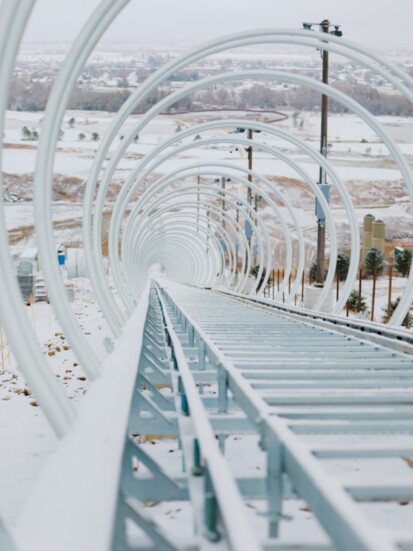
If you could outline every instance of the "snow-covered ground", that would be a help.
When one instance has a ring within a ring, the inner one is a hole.
[[[2,331],[3,351],[0,355],[2,362],[0,366],[0,450],[0,516],[9,526],[14,526],[33,485],[46,460],[55,449],[56,439],[50,425],[28,389],[8,346],[5,335]],[[27,307],[27,315],[50,367],[63,386],[68,397],[76,402],[81,400],[88,387],[88,381],[62,332],[53,312],[51,305],[45,302],[39,302]],[[72,281],[75,289],[75,298],[73,308],[85,336],[97,357],[101,360],[107,355],[102,340],[110,334],[107,325],[93,298],[88,280],[80,278]]]
[[[386,222],[388,239],[413,238],[413,218],[410,206],[409,193],[398,168],[388,155],[387,149],[368,126],[352,114],[340,115],[331,115],[329,119],[329,160],[350,192],[361,224],[364,215],[374,208],[374,215]],[[54,171],[65,181],[72,178],[68,193],[73,195],[77,180],[79,187],[85,180],[100,142],[91,141],[91,135],[95,132],[102,136],[112,121],[112,114],[97,112],[68,111],[61,126],[65,134],[58,143]],[[25,113],[8,111],[7,115],[3,161],[4,172],[21,177],[29,185],[35,166],[37,142],[23,140],[21,130],[24,125],[41,133],[43,113]],[[214,113],[197,115],[159,116],[140,132],[138,142],[131,144],[115,172],[113,180],[121,185],[144,156],[167,138],[177,135],[177,128],[185,129],[204,120],[213,120]],[[306,208],[306,220],[309,248],[314,240],[315,220],[313,214],[313,196],[292,167],[266,153],[255,149],[253,169],[271,179],[294,206],[300,209]],[[247,168],[246,154],[241,147],[235,147],[227,144],[202,147],[195,147],[161,164],[156,170],[158,176],[197,162],[229,161],[240,168]],[[379,121],[397,141],[408,162],[413,166],[413,119],[396,117],[377,117]],[[289,118],[273,125],[302,139],[314,148],[318,150],[319,115],[314,113],[300,113],[298,118],[304,122],[295,126],[291,111]],[[271,135],[261,134],[253,137],[255,141],[273,146],[299,164],[316,182],[318,178],[318,167],[291,144]],[[338,228],[345,228],[347,216],[335,191],[332,195],[332,206],[335,210],[334,217]],[[135,114],[122,128],[110,151],[110,157],[121,142],[120,137],[126,135],[141,117]],[[205,136],[220,136],[226,139],[230,138],[232,129],[223,129],[207,132]],[[81,242],[80,227],[72,229],[72,238],[62,234],[63,241]],[[345,248],[348,244],[348,231],[338,231],[339,245]],[[73,128],[67,123],[72,117],[75,121]],[[188,142],[196,146],[196,141],[189,137]],[[79,192],[73,200],[82,200]],[[60,214],[63,209],[56,204],[56,209]],[[80,134],[87,136],[83,141],[78,138]],[[226,114],[220,113],[220,118]]]
[[[332,115],[329,121],[330,142],[329,157],[354,198],[359,222],[374,208],[374,215],[386,222],[390,237],[413,237],[412,220],[408,195],[396,166],[386,157],[387,149],[366,125],[351,115]],[[47,422],[27,388],[12,357],[9,363],[8,348],[3,342],[3,365],[0,371],[0,492],[0,516],[9,526],[14,526],[24,503],[46,460],[56,447],[56,440]],[[105,113],[67,112],[62,128],[64,134],[58,145],[54,170],[56,174],[78,178],[80,183],[86,178],[99,142],[90,140],[94,131],[102,136],[111,123],[112,115]],[[60,329],[49,303],[37,303],[26,310],[50,366],[73,401],[81,401],[88,387],[87,381]],[[307,259],[311,260],[314,252],[315,228],[312,199],[303,186],[297,185],[297,174],[292,168],[264,153],[254,150],[254,168],[277,183],[293,205],[302,223],[308,248]],[[41,131],[42,113],[8,112],[4,142],[3,171],[15,176],[32,174],[35,167],[37,142],[22,140],[21,128],[25,126]],[[140,135],[137,143],[131,145],[115,174],[115,180],[122,182],[143,156],[165,139],[176,134],[178,125],[184,128],[194,123],[196,118],[165,116],[156,118]],[[109,333],[86,280],[77,280],[73,306],[82,330],[100,359],[107,354],[101,342]],[[194,148],[157,168],[159,175],[198,161],[209,162],[213,159],[232,162],[246,168],[247,164],[245,154],[227,145],[220,147]],[[12,242],[11,253],[17,256],[25,246],[34,245],[32,206],[30,202],[6,204],[6,223],[11,235],[19,231],[24,236]],[[71,201],[54,203],[53,214],[55,223],[77,222],[56,228],[56,242],[81,242],[82,205]],[[324,533],[312,520],[312,515],[302,502],[288,502],[285,514],[291,514],[295,522],[282,524],[288,540],[298,533],[317,534],[320,543],[325,541]],[[383,117],[379,119],[397,141],[411,165],[413,157],[413,144],[409,141],[413,127],[413,119]],[[303,112],[303,129],[295,128],[291,117],[279,125],[318,149],[319,115]],[[228,455],[234,466],[255,471],[263,469],[262,460],[258,453],[248,464],[236,465],[237,460],[247,455],[251,443],[247,437],[236,439],[231,437],[228,442]],[[170,469],[177,468],[181,458],[175,441],[154,441],[145,443],[145,447]],[[319,170],[290,144],[268,134],[253,138],[278,148],[297,162],[316,180]],[[363,506],[379,520],[384,517],[404,529],[411,520],[411,506],[393,508],[388,504],[388,516],[376,511],[374,504]],[[189,509],[165,505],[156,510],[156,514],[163,522],[173,520],[173,528],[180,521],[183,526],[188,524]],[[349,246],[346,214],[339,200],[333,199],[334,218],[341,231],[338,242],[344,248]],[[387,277],[378,279],[374,319],[380,322],[387,299]],[[110,153],[121,143],[120,137],[128,132],[140,117],[135,115],[124,125]],[[405,278],[395,277],[393,281],[393,300],[403,292]],[[353,475],[360,468],[359,464],[336,465],[330,465],[331,470],[349,471]],[[363,280],[363,294],[370,310],[372,280]],[[207,133],[228,137],[230,129]],[[274,225],[271,235],[277,244],[277,226]],[[250,502],[251,509],[260,508],[263,504]],[[76,121],[72,129],[67,122],[72,116]],[[87,137],[83,140],[78,137],[81,132]],[[269,218],[270,214],[264,211],[264,217]]]

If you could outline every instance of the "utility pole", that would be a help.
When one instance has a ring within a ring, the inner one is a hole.
[[[248,161],[248,170],[252,172],[253,166],[253,150],[252,145],[249,145],[247,149]],[[248,246],[251,247],[252,228],[250,224],[246,219],[245,224],[245,230]],[[252,206],[252,190],[250,186],[249,186],[247,190],[247,201],[248,205]],[[248,127],[247,132],[247,137],[252,143],[253,135],[253,129]],[[252,183],[252,176],[249,172],[247,178],[250,185]],[[245,255],[248,255],[247,251]]]
[[[324,286],[325,243],[325,217],[320,208],[316,208],[318,212],[317,241],[316,281],[315,284],[320,287]],[[328,96],[323,94],[321,100],[321,121],[320,144],[320,152],[323,157],[327,158],[328,120]],[[328,19],[324,19],[321,23],[303,23],[304,30],[312,30],[312,26],[318,26],[320,31],[327,34],[331,34],[338,37],[342,37],[342,32],[340,29],[340,25],[332,25]],[[329,79],[329,54],[328,50],[321,49],[322,63],[322,83],[328,85]],[[321,189],[328,203],[329,195],[325,171],[320,165],[319,180],[319,185],[323,187]],[[335,28],[330,32],[331,26]]]
[[[252,172],[253,164],[253,150],[252,145],[250,145],[247,150],[248,156],[248,170]],[[251,187],[248,187],[247,198],[249,205],[253,204],[252,203],[252,191]],[[248,136],[247,134],[248,140],[252,141],[253,137],[253,129],[249,127],[248,132]],[[248,173],[248,182],[252,184],[252,175]]]
[[[325,243],[325,221],[318,219],[317,234],[317,255],[316,278],[316,286],[324,286]],[[328,119],[328,96],[323,94],[321,100],[321,121],[320,144],[320,152],[326,159],[327,155]],[[329,54],[328,50],[321,50],[322,60],[322,82],[328,85]],[[328,33],[330,24],[328,20],[323,20],[320,25],[320,28],[324,33]],[[326,184],[326,177],[324,169],[320,166],[319,180],[319,184]]]
[[[222,177],[221,182],[221,186],[222,190],[221,195],[222,193],[222,201],[223,221],[223,225],[224,231],[226,226],[225,219],[226,206],[225,195],[225,184],[226,180],[225,177]]]

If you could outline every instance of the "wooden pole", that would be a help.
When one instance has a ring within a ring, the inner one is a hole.
[[[359,271],[359,286],[358,297],[358,301],[357,312],[359,313],[361,310],[361,302],[362,284],[362,269],[360,266]]]
[[[253,148],[251,144],[247,149],[248,157],[248,170],[252,172],[253,166]],[[247,200],[249,205],[253,204],[252,203],[252,190],[250,186],[248,186],[247,193]],[[253,134],[253,129],[249,128],[247,132],[248,141],[250,139],[252,144]],[[252,181],[252,176],[249,171],[247,178],[248,178],[248,182],[251,183]]]
[[[317,225],[317,255],[316,278],[316,285],[323,287],[324,285],[325,246],[326,227],[324,221],[318,220]],[[328,96],[323,94],[321,97],[321,122],[320,145],[320,154],[327,158],[328,123]],[[321,50],[322,58],[322,82],[327,85],[329,81],[329,54],[328,50]],[[320,165],[319,178],[319,184],[327,184],[325,170]],[[329,20],[323,20],[320,25],[322,31],[329,34],[330,25]]]
[[[338,302],[339,298],[339,275],[337,271],[336,273],[336,299]]]
[[[274,301],[275,293],[275,271],[273,268],[272,273],[272,298]]]
[[[301,291],[301,301],[304,302],[304,286],[305,278],[305,274],[304,270],[302,274]]]
[[[277,273],[277,289],[279,292],[280,286],[280,271],[278,268]]]
[[[285,293],[283,290],[282,301],[284,304],[285,302]],[[283,268],[282,273],[282,278],[284,281],[285,275],[285,271]]]
[[[389,322],[391,315],[391,306],[392,286],[392,271],[393,267],[391,264],[389,267],[388,276],[389,274],[388,293],[387,313],[387,320],[385,321]]]
[[[376,283],[376,269],[374,269],[373,274],[373,283],[372,300],[371,319],[371,321],[374,321],[374,313],[375,301]]]

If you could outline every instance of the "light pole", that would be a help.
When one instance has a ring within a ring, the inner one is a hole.
[[[316,272],[316,286],[323,287],[324,285],[325,244],[325,219],[323,210],[316,200],[316,214],[318,219],[317,226],[317,249]],[[321,100],[321,121],[320,144],[320,153],[327,159],[328,120],[328,96],[323,94]],[[339,37],[343,35],[340,29],[340,25],[332,25],[328,19],[324,19],[321,23],[303,23],[303,28],[307,30],[311,30],[313,25],[318,25],[321,32],[331,34]],[[321,50],[322,64],[322,83],[328,85],[329,73],[329,54],[328,50]],[[319,184],[322,188],[322,191],[328,202],[329,198],[329,188],[327,184],[325,170],[320,166],[319,179]],[[335,28],[330,32],[331,26]]]

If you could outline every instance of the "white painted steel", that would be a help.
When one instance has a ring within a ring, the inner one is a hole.
[[[413,181],[408,163],[396,144],[369,112],[341,92],[308,78],[279,71],[243,71],[206,78],[168,96],[147,112],[118,146],[103,174],[94,208],[94,195],[106,155],[123,123],[140,101],[169,76],[190,63],[227,49],[260,43],[292,44],[334,52],[374,70],[413,103],[412,80],[407,74],[359,46],[323,33],[277,29],[249,32],[213,40],[171,61],[153,75],[126,101],[102,140],[89,175],[84,202],[84,246],[93,288],[104,315],[115,337],[120,337],[116,350],[103,367],[86,341],[67,300],[57,264],[52,219],[52,187],[55,152],[63,116],[73,88],[86,61],[101,36],[128,0],[102,0],[82,29],[68,55],[52,89],[43,123],[36,164],[34,192],[35,225],[40,258],[50,298],[66,337],[90,380],[102,377],[92,387],[78,415],[52,373],[39,348],[24,311],[9,254],[2,192],[0,192],[0,284],[4,290],[0,318],[22,373],[58,436],[66,436],[41,480],[18,526],[17,537],[22,549],[105,551],[110,540],[117,494],[122,445],[140,350],[148,302],[148,289],[144,294],[122,337],[121,331],[126,320],[109,289],[102,261],[101,242],[102,215],[107,189],[117,166],[136,134],[167,107],[196,90],[233,80],[266,79],[306,86],[338,101],[360,117],[379,136],[395,160],[413,203]],[[174,213],[165,202],[176,196],[169,193],[154,197],[162,188],[189,177],[208,174],[234,177],[231,163],[201,163],[189,165],[158,180],[141,199],[128,219],[122,240],[122,263],[118,254],[122,220],[133,193],[165,160],[192,148],[229,141],[222,138],[205,139],[164,152],[178,140],[232,123],[247,128],[261,128],[294,144],[322,166],[339,191],[348,214],[353,248],[349,274],[335,311],[341,310],[354,284],[359,257],[360,239],[351,199],[331,164],[307,145],[267,125],[235,119],[218,123],[208,123],[180,133],[157,147],[131,173],[117,200],[110,224],[111,263],[117,287],[129,313],[134,309],[149,267],[156,262],[171,265],[170,275],[189,283],[243,292],[253,256],[239,223],[231,222],[230,213],[203,200],[197,213],[198,202],[188,201],[185,192],[198,186],[184,186],[175,194],[181,197],[180,211]],[[280,418],[275,420],[269,407],[255,394],[236,369],[213,344],[206,333],[194,324],[201,338],[206,342],[228,374],[233,390],[245,399],[269,431],[286,449],[285,461],[292,478],[299,471],[298,488],[313,508],[330,507],[333,520],[364,550],[395,549],[393,543],[381,534],[370,534],[365,522],[356,515],[348,495],[325,479],[315,459],[299,447],[291,429]],[[225,494],[222,513],[234,549],[255,549],[258,545],[239,502],[240,495],[231,477],[220,480],[227,467],[217,453],[217,444],[205,422],[195,385],[169,319],[165,312],[198,431],[209,434],[203,452],[216,483],[222,482]],[[3,133],[11,72],[22,35],[34,0],[3,0],[0,7],[0,133]],[[251,290],[260,294],[268,278],[272,257],[269,235],[261,216],[227,189],[224,199],[252,224],[257,242],[260,269]],[[338,243],[330,210],[319,188],[302,168],[279,152],[254,140],[253,145],[290,165],[313,190],[325,211],[330,234],[331,258],[326,284],[315,308],[321,307],[334,277]],[[291,233],[267,191],[237,175],[237,181],[262,195],[280,221],[287,247],[286,275],[277,298],[285,290],[292,265]],[[299,286],[304,260],[304,243],[300,226],[292,208],[272,184],[256,172],[239,169],[267,186],[286,206],[297,232],[300,250],[298,275],[292,290],[292,297]],[[413,268],[390,325],[401,325],[413,299]],[[237,246],[241,245],[242,277],[236,281]],[[98,532],[90,521],[89,514],[97,509],[101,524]],[[201,185],[203,195],[222,201],[222,192],[211,193]],[[233,137],[230,142],[250,146],[250,141]],[[82,499],[72,489],[78,485],[83,490]],[[107,499],[95,501],[103,489]],[[75,528],[67,522],[68,510]],[[395,337],[404,338],[406,333],[400,332]],[[150,211],[156,208],[160,217]]]
[[[131,254],[125,256],[123,263],[131,259],[136,261],[130,264],[125,272],[125,277],[128,274],[144,272],[145,268],[139,270],[139,258],[146,259],[145,251],[140,252],[146,241],[150,237],[150,250],[152,253],[154,245],[156,246],[158,235],[154,238],[153,233],[155,226],[152,226],[151,215],[149,211],[147,219],[142,215],[140,220],[143,231],[139,234],[139,240],[131,238],[134,249],[130,248],[129,250]],[[244,248],[241,252],[242,264],[241,274],[245,272],[245,254],[248,254],[248,244],[244,234],[242,226],[235,221],[229,216],[225,216],[220,209],[206,203],[203,208],[206,212],[215,214],[220,220],[217,230],[222,230],[222,222],[224,221],[233,230],[232,235],[227,233],[225,237],[227,244],[235,259],[237,240],[233,241],[233,236],[236,238],[240,235],[242,238],[241,242]],[[196,209],[196,203],[186,202],[179,202],[180,211],[176,215],[176,220],[178,224],[181,219],[185,220],[189,215],[195,224],[195,231],[186,237],[189,245],[196,236],[199,231],[206,235],[202,245],[205,245],[209,233],[204,226],[199,227],[199,222],[204,221],[206,224],[209,218],[202,213],[194,212],[194,206]],[[169,240],[170,232],[170,227],[168,222],[167,231],[164,227],[165,219],[161,218],[160,220],[154,220],[155,224],[158,222],[163,230],[164,238]],[[167,206],[151,214],[153,219],[157,219],[165,213],[174,208],[173,206]],[[135,293],[139,295],[140,285],[133,277],[128,283],[128,287],[133,288],[136,284]],[[177,192],[173,192],[169,194],[169,198],[178,192],[182,198],[187,194],[182,189]],[[200,260],[205,260],[205,247],[200,252]],[[135,232],[139,231],[138,225],[132,227]],[[190,213],[183,210],[187,207],[191,208]],[[213,269],[206,264],[205,270]],[[186,228],[186,224],[182,224],[184,231]],[[235,206],[233,201],[227,201]],[[239,285],[234,289],[239,291]],[[145,280],[142,277],[140,284]],[[232,277],[232,279],[235,275],[235,269]],[[150,267],[149,261],[146,265]],[[197,285],[202,285],[198,281]],[[126,242],[123,246],[127,247]],[[185,242],[184,238],[181,242]],[[210,279],[206,277],[206,281]],[[205,286],[209,286],[206,282]]]
[[[149,79],[144,89],[140,89],[122,110],[117,121],[113,124],[107,141],[100,146],[106,148],[116,135],[114,128],[121,123],[131,105],[136,105],[149,89],[179,67],[180,62],[183,66],[190,58],[191,60],[208,55],[218,49],[233,46],[239,46],[243,44],[258,42],[276,42],[285,40],[285,34],[292,34],[297,41],[299,36],[303,45],[315,46],[314,40],[321,41],[323,48],[332,51],[336,51],[371,68],[375,68],[379,74],[393,83],[395,87],[407,95],[411,100],[412,95],[405,87],[390,74],[367,59],[359,55],[361,51],[365,56],[369,56],[373,61],[397,74],[405,83],[412,84],[411,78],[399,70],[394,70],[390,65],[373,54],[347,41],[328,36],[328,43],[324,33],[314,33],[307,31],[288,31],[275,29],[271,31],[266,30],[253,33],[245,33],[240,37],[229,37],[204,45],[202,49],[194,51],[192,57],[185,55],[178,59],[176,63],[172,62],[163,68]],[[136,127],[120,146],[119,152],[123,147],[125,151],[128,144],[136,134]],[[94,168],[100,169],[101,163],[97,158]],[[112,168],[117,164],[115,155],[112,161]],[[277,34],[281,34],[281,39],[273,36]],[[346,49],[342,48],[344,43]],[[89,189],[89,193],[94,192]]]
[[[204,408],[200,394],[196,386],[180,342],[177,337],[162,298],[160,298],[167,327],[173,344],[179,371],[183,383],[191,414],[191,418],[196,428],[196,432],[198,436],[204,462],[209,471],[219,505],[222,520],[226,529],[226,537],[229,541],[231,551],[252,551],[262,549],[257,536],[254,532],[241,495],[228,463],[219,450],[218,443]]]
[[[73,314],[62,283],[55,253],[55,243],[53,237],[52,208],[52,177],[55,153],[61,125],[66,107],[83,66],[104,32],[129,0],[102,0],[87,21],[77,37],[53,86],[48,102],[42,126],[42,131],[38,147],[34,185],[34,202],[35,224],[39,254],[49,295],[53,303],[54,309],[67,339],[89,378],[94,379],[100,374],[101,368],[95,355],[86,340]],[[120,334],[119,327],[124,321],[109,300],[101,307],[116,336]],[[86,261],[89,253],[86,249],[85,253]]]
[[[235,365],[233,360],[219,348],[211,337],[181,303],[183,292],[182,287],[166,282],[159,282],[160,286],[175,305],[190,326],[194,329],[196,336],[204,342],[215,363],[227,373],[229,379],[228,386],[234,397],[254,423],[258,423],[261,427],[262,437],[267,443],[272,437],[283,446],[283,463],[298,492],[306,501],[336,545],[342,550],[353,549],[368,551],[396,551],[398,547],[394,537],[379,528],[372,530],[372,526],[365,516],[361,515],[355,503],[345,489],[331,477],[327,476],[307,446],[298,441],[297,437],[288,425],[288,421],[273,413],[270,407],[265,401],[251,386]],[[202,313],[202,303],[195,299],[197,314]],[[209,325],[213,325],[213,317],[208,316]],[[193,290],[192,294],[194,298],[198,290]],[[186,299],[191,300],[191,290]]]
[[[271,259],[271,243],[265,225],[260,217],[246,201],[242,200],[234,193],[226,190],[225,195],[234,199],[233,204],[237,201],[245,208],[243,215],[253,228],[260,228],[264,236],[266,242],[267,258],[266,276],[261,287],[264,287],[268,278],[270,267],[268,265]],[[140,210],[145,204],[146,200],[156,193],[159,189],[172,183],[181,177],[180,175],[175,176],[175,172],[171,172],[166,178],[161,178],[155,185],[151,187],[147,196],[138,203],[139,209],[135,207],[125,232],[125,247],[128,243],[127,238],[127,231],[130,227],[136,234],[140,227],[135,227],[135,219],[138,215]],[[254,184],[250,184],[243,178],[236,177],[237,181],[243,185],[249,186],[256,191],[259,190],[263,197],[268,203],[280,222],[287,244],[287,264],[291,269],[292,259],[292,250],[291,241],[289,238],[289,231],[280,212],[278,207],[267,194],[258,188]],[[255,232],[259,239],[259,244],[258,242],[260,262],[259,260],[260,270],[257,275],[257,281],[252,291],[256,291],[257,287],[263,271],[264,263],[263,257],[264,253],[260,235],[258,231]],[[220,189],[215,189],[211,186],[201,185],[199,188],[203,190],[203,196],[213,196],[222,201],[222,197]],[[215,165],[210,164],[211,168],[208,173],[208,176],[235,176],[226,170],[215,171]],[[190,189],[198,190],[198,185],[193,185],[181,188],[183,192]],[[111,254],[115,255],[115,242],[109,244]],[[132,234],[129,241],[135,242],[136,237]],[[117,227],[113,233],[116,240],[117,232]],[[201,207],[207,206],[207,203],[201,203]],[[188,166],[189,170],[194,166]]]
[[[19,550],[66,551],[109,551],[116,509],[125,434],[138,366],[138,360],[142,347],[143,335],[148,306],[149,284],[143,292],[138,306],[119,340],[113,353],[105,360],[99,381],[90,388],[79,409],[78,421],[68,436],[58,444],[58,448],[45,466],[18,522],[15,535]]]
[[[206,86],[210,86],[231,80],[257,79],[264,78],[273,79],[289,83],[306,85],[321,92],[326,95],[333,98],[361,117],[381,138],[391,152],[406,182],[407,186],[412,192],[413,200],[413,182],[406,160],[392,138],[387,134],[370,113],[355,102],[337,90],[308,78],[295,75],[285,74],[279,71],[271,71],[244,71],[236,73],[225,74],[205,79],[189,86],[183,90],[177,91],[161,101],[146,113],[135,127],[133,131],[135,136],[145,125],[163,110],[188,94]],[[353,258],[350,268],[349,281],[356,275],[357,263]],[[103,200],[106,185],[101,185],[98,192],[97,203],[99,207],[99,199]],[[409,292],[413,293],[413,279],[412,277],[411,290],[408,282],[405,293]],[[119,199],[119,203],[127,192],[122,188]],[[325,288],[331,285],[333,274],[330,281],[326,281]],[[353,233],[358,232],[358,227],[352,227]],[[359,251],[352,250],[352,254],[359,255]],[[398,307],[403,303],[403,296]],[[318,300],[324,300],[325,295]],[[331,260],[335,260],[334,255]],[[326,289],[322,291],[327,293]]]
[[[173,184],[183,171],[193,169],[202,170],[202,175],[208,167],[215,168],[225,168],[221,175],[234,177],[233,171],[240,171],[249,174],[269,188],[286,207],[295,224],[298,236],[299,250],[299,261],[296,278],[287,302],[291,302],[300,284],[304,266],[304,238],[296,216],[289,203],[285,198],[270,181],[255,172],[228,163],[220,162],[209,163],[205,162],[198,162],[170,172],[167,177],[153,184],[150,189],[155,193],[162,180]],[[323,303],[330,287],[335,273],[335,261],[337,250],[337,241],[335,227],[332,223],[331,211],[318,185],[314,183],[310,175],[297,164],[284,155],[262,144],[254,145],[256,149],[268,152],[291,166],[312,189],[325,210],[328,226],[331,231],[331,256],[333,260],[330,265],[325,287],[318,300],[315,309],[319,308]],[[120,221],[123,217],[128,204],[137,187],[141,186],[150,173],[158,168],[161,163],[177,153],[190,149],[194,145],[190,144],[177,148],[174,152],[159,159],[149,168],[142,173],[124,199],[119,196],[119,200],[124,204],[115,209],[115,213],[113,217],[113,226],[110,230],[110,240],[114,235],[115,239],[112,245],[109,240],[110,259],[114,265],[116,252],[116,244],[119,240]],[[252,183],[239,179],[238,181],[261,195],[272,208],[276,210],[280,218],[287,247],[286,264],[286,271],[283,283],[275,300],[279,300],[288,282],[292,266],[292,249],[290,233],[283,222],[283,216],[279,214],[279,209],[273,202],[268,194]],[[225,142],[225,139],[217,138],[212,138],[205,140],[198,140],[199,145],[207,145]],[[142,205],[143,197],[134,208],[130,217],[130,224],[133,224]],[[241,139],[234,139],[230,142],[248,146],[249,141]],[[265,288],[266,279],[260,287]],[[353,219],[356,220],[353,208],[352,210]],[[262,276],[259,272],[257,279]]]
[[[134,232],[135,233],[139,232],[140,226],[145,225],[144,229],[146,232],[150,231],[150,226],[147,226],[146,219],[142,216],[139,221],[139,224],[131,226]],[[209,188],[205,186],[199,186],[204,190],[203,194],[218,198],[222,201],[222,198],[218,191],[214,192],[213,188]],[[163,199],[172,197],[177,193],[182,193],[184,198],[188,190],[194,187],[192,186],[186,186],[179,191],[171,192],[167,197],[163,196]],[[131,247],[135,247],[140,243],[136,238],[136,236],[132,235],[129,241],[129,243],[125,242],[125,248]],[[139,261],[139,256],[135,256],[135,253],[131,254],[127,254],[132,251],[129,248],[127,253],[125,250],[124,255],[123,253],[124,261],[127,261],[128,257],[133,260],[135,258],[138,263]],[[246,215],[247,220],[251,223],[253,227],[256,226],[252,217],[256,214],[251,212],[251,216],[247,214]],[[235,195],[229,192],[226,192],[226,195],[236,197],[234,198],[238,199]],[[247,209],[252,210],[246,202],[243,202]],[[130,271],[130,277],[133,278],[133,276],[133,267]],[[140,204],[143,210],[145,206],[143,200]],[[117,274],[117,270],[113,270],[114,278],[115,278]],[[153,206],[149,205],[146,209],[153,209]],[[205,208],[208,209],[211,205],[205,204]],[[164,231],[167,232],[169,228],[167,226]],[[179,213],[176,214],[177,219],[179,219]],[[139,293],[139,288],[135,291]],[[139,234],[140,238],[142,237],[142,234]],[[195,187],[198,189],[198,186]],[[220,209],[217,210],[220,212]],[[203,256],[205,257],[205,253]]]
[[[0,198],[0,284],[3,291],[1,301],[0,320],[17,361],[26,381],[47,417],[51,425],[58,436],[63,436],[68,433],[75,419],[75,411],[53,373],[40,349],[24,308],[14,272],[14,268],[9,252],[8,234],[5,219],[3,188],[1,185]],[[9,84],[19,44],[34,3],[30,0],[4,0],[1,5],[0,18],[0,50],[1,54],[0,73],[0,136],[4,131],[4,117],[9,95]],[[2,143],[0,143],[0,155],[2,148]]]

